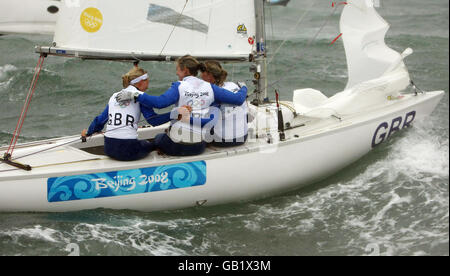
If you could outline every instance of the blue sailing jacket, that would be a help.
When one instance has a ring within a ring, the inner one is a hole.
[[[145,94],[138,95],[137,101],[143,105],[152,108],[152,107],[160,109],[165,108],[171,105],[176,104],[179,100],[180,95],[179,90],[180,82],[174,82],[170,88],[163,94],[159,96],[153,96]],[[213,106],[219,107],[222,103],[235,105],[240,106],[245,102],[247,95],[247,87],[245,86],[240,89],[237,93],[234,93],[218,86],[211,84],[212,89],[214,93],[214,97],[215,101],[212,105]],[[201,126],[203,127],[215,118],[214,114],[212,113],[209,118],[201,118]],[[192,116],[190,122],[194,124]]]
[[[165,93],[159,96],[153,96],[145,94],[141,94],[137,99],[140,103],[148,107],[159,108],[157,109],[165,108],[171,105],[176,104],[179,100],[179,90],[180,82],[175,82]],[[213,84],[211,84],[212,89],[214,93],[215,104],[226,103],[236,105],[241,105],[245,102],[247,94],[247,87],[245,86],[240,89],[237,93],[232,93],[232,92],[217,86]]]

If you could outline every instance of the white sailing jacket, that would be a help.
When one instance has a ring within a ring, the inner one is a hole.
[[[179,94],[179,100],[175,107],[181,107],[186,105],[192,107],[192,116],[194,119],[193,125],[188,122],[179,121],[174,123],[171,127],[169,132],[169,136],[174,142],[190,144],[202,142],[202,132],[201,119],[205,119],[209,118],[209,109],[214,101],[214,92],[210,84],[196,77],[188,76],[181,81],[178,88]]]
[[[230,140],[242,138],[248,133],[247,115],[248,111],[246,102],[239,106],[228,104],[220,104],[220,116],[219,121],[215,124],[214,129],[214,135],[219,139],[228,141]],[[232,82],[224,82],[226,83],[221,87],[234,93],[238,92],[240,88],[238,85]]]
[[[109,108],[108,113],[108,118],[105,136],[109,138],[122,139],[137,139],[138,135],[137,136],[138,123],[140,120],[141,111],[139,103],[135,103],[133,100],[124,102],[121,106],[116,100],[116,95],[121,92],[117,92],[111,96],[108,104]],[[138,89],[131,85],[124,89],[125,90],[133,92],[140,92]]]

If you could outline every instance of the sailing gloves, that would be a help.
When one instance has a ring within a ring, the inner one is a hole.
[[[134,100],[134,102],[136,102],[139,95],[144,94],[143,92],[123,90],[116,95],[116,101],[120,103],[122,103],[128,101]]]

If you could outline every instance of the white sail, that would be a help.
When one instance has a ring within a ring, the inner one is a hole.
[[[349,0],[342,13],[340,23],[347,61],[348,73],[348,82],[344,91],[337,93],[328,99],[322,92],[312,89],[301,89],[294,91],[294,104],[298,113],[308,117],[321,118],[327,118],[331,116],[343,116],[369,110],[372,106],[380,105],[388,101],[388,99],[400,96],[400,91],[404,90],[410,83],[409,73],[403,61],[405,57],[412,53],[410,47],[401,54],[388,47],[385,43],[385,35],[389,28],[389,24],[377,13],[373,0]]]
[[[402,67],[407,72],[403,62],[403,56],[390,48],[385,43],[385,36],[390,26],[377,12],[373,0],[349,0],[343,11],[340,22],[340,27],[346,53],[348,72],[348,81],[346,89],[350,89],[356,85],[361,83],[379,78],[388,73]],[[409,79],[405,82],[409,84]]]
[[[248,59],[253,47],[255,27],[254,0],[136,0],[132,1],[112,0],[80,0],[78,6],[63,5],[57,24],[53,47],[38,47],[37,51],[46,52],[53,54],[69,55],[90,58],[161,60],[170,59],[188,54],[199,57],[210,58],[235,59]]]

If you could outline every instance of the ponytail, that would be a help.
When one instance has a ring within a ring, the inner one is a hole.
[[[219,62],[217,61],[212,60],[210,61],[206,61],[204,64],[204,68],[203,72],[207,72],[211,73],[214,78],[215,82],[216,85],[221,86],[223,85],[228,75],[227,71],[223,69]]]
[[[191,76],[197,76],[199,70],[202,70],[202,65],[198,60],[193,57],[189,55],[185,55],[177,60],[177,62],[180,68],[183,69],[187,68]]]
[[[223,86],[223,84],[224,84],[226,80],[228,75],[227,71],[226,71],[223,69],[222,68],[221,75],[221,76],[219,80],[218,81],[217,85],[219,86]]]
[[[205,63],[200,63],[198,67],[198,70],[202,72],[208,71],[207,70]]]

